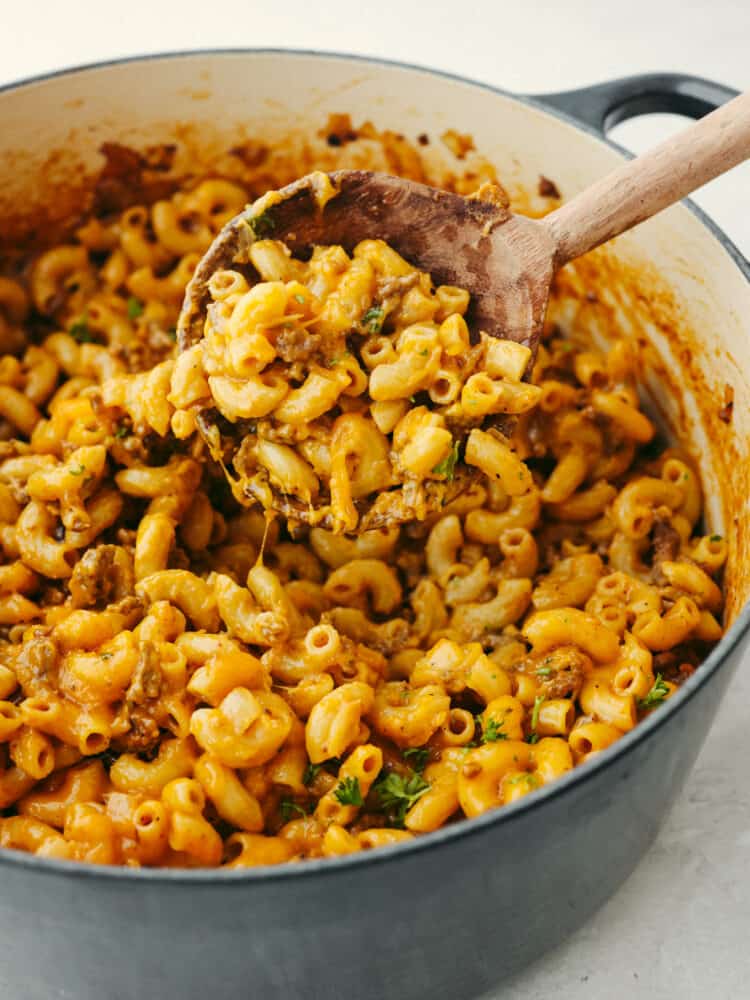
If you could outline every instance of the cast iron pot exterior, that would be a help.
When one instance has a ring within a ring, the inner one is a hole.
[[[15,852],[0,852],[0,996],[9,1000],[208,1000],[297,1000],[419,1000],[467,1000],[493,987],[581,925],[629,875],[654,837],[692,767],[724,692],[749,642],[750,610],[745,607],[719,646],[674,699],[593,762],[521,802],[393,849],[293,866],[237,872],[108,869],[41,860]],[[589,132],[645,110],[670,110],[698,116],[732,95],[725,88],[687,76],[635,77],[567,94],[517,100],[576,119]],[[739,269],[750,280],[747,264],[723,236],[714,230]]]

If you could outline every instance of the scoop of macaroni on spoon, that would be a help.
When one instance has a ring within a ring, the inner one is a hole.
[[[496,480],[510,497],[524,494],[532,485],[528,469],[514,451],[510,437],[515,419],[535,406],[540,390],[525,381],[532,369],[554,274],[558,268],[650,217],[750,156],[750,94],[744,94],[654,149],[620,167],[546,217],[537,220],[511,213],[490,186],[471,199],[396,177],[362,171],[312,174],[265,196],[226,225],[202,259],[188,288],[178,327],[180,354],[170,397],[178,410],[177,433],[186,437],[197,428],[214,458],[222,464],[239,500],[272,509],[292,519],[349,534],[423,518],[459,497],[480,470]]]

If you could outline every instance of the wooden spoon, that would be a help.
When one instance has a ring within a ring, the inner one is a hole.
[[[249,246],[260,235],[283,241],[295,256],[306,257],[314,245],[340,245],[350,252],[362,239],[383,239],[413,265],[431,274],[435,283],[457,285],[471,292],[471,304],[467,319],[472,330],[523,343],[536,353],[554,273],[563,265],[658,213],[750,156],[750,91],[736,98],[643,155],[625,163],[546,217],[537,220],[514,214],[501,205],[440,190],[389,175],[349,170],[309,175],[264,198],[229,222],[220,232],[198,266],[188,287],[178,326],[178,344],[182,351],[201,340],[209,301],[208,282],[214,271],[247,264]],[[279,494],[277,510],[310,521],[305,512],[309,507]],[[216,449],[216,424],[199,420],[201,431]],[[458,478],[453,492],[466,484],[464,476]],[[436,505],[448,498],[435,494]],[[378,527],[363,520],[360,527]]]

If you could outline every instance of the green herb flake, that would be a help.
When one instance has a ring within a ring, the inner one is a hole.
[[[114,433],[114,437],[118,439],[122,439],[128,436],[129,430],[126,425],[119,425]]]
[[[525,772],[523,773],[517,774],[507,779],[507,784],[512,785],[517,785],[523,782],[534,788],[539,787],[540,783],[540,779],[536,773],[531,773]]]
[[[295,301],[302,305],[304,305],[306,302],[305,296],[299,293],[297,293],[293,296],[295,300]]]
[[[537,676],[549,676],[552,672],[552,668],[548,667],[539,667],[536,671]]]
[[[668,685],[664,680],[661,673],[657,673],[654,683],[649,691],[644,698],[638,701],[638,708],[642,710],[649,710],[663,703],[670,693],[670,689]]]
[[[530,727],[532,732],[536,732],[539,718],[539,714],[541,706],[545,700],[545,695],[537,695],[534,702],[531,719]]]
[[[105,652],[100,654],[100,659],[104,660],[108,660],[111,659],[113,654],[110,652]]]
[[[723,540],[723,536],[722,536],[718,534],[714,534],[709,537],[709,541],[712,542],[719,542]]]
[[[376,782],[375,787],[381,806],[390,816],[393,823],[398,827],[403,827],[406,815],[419,798],[427,792],[431,786],[422,776],[413,772],[408,778],[392,771]]]
[[[167,335],[171,340],[176,342],[177,334],[176,327],[170,327],[167,331]]]
[[[283,799],[280,804],[280,810],[282,818],[286,824],[288,822],[296,815],[304,817],[308,815],[305,809],[291,799]]]
[[[533,732],[529,734],[526,740],[527,743],[532,745],[538,743],[540,738],[538,733]]]
[[[327,367],[334,367],[343,362],[347,358],[351,357],[351,352],[345,351],[342,355],[336,356],[328,359],[326,363]]]
[[[363,805],[363,799],[358,779],[355,777],[345,777],[340,781],[333,794],[337,801],[342,805],[359,806]]]
[[[404,760],[408,760],[416,773],[422,774],[429,760],[430,752],[428,748],[424,747],[417,747],[413,748],[409,748],[403,751]]]
[[[256,238],[260,238],[273,232],[275,224],[269,209],[260,214],[250,219],[246,220],[247,224]]]
[[[86,467],[82,464],[76,467],[70,467],[66,470],[72,475],[75,476],[79,476],[83,475],[86,471]]]
[[[303,774],[303,783],[307,786],[311,785],[317,776],[322,767],[322,764],[316,764],[308,763]]]
[[[127,299],[127,312],[129,319],[134,320],[141,316],[144,310],[143,304],[136,297],[132,296]]]
[[[448,455],[432,469],[433,474],[437,475],[441,475],[445,477],[446,481],[450,482],[454,480],[455,468],[459,458],[459,450],[460,446],[458,441],[454,441],[453,447]]]
[[[419,352],[420,356],[424,357],[428,357],[429,355],[429,351],[428,349],[424,349]]]
[[[360,323],[363,328],[372,334],[378,334],[382,328],[384,317],[384,310],[379,307],[372,307],[365,312],[362,317]]]
[[[481,741],[485,744],[508,739],[507,734],[502,731],[501,724],[495,718],[489,718],[487,722],[483,727]]]
[[[79,343],[89,343],[93,342],[93,336],[88,326],[85,312],[81,318],[73,322],[69,328],[68,333]]]

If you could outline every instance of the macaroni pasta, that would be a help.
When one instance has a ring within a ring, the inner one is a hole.
[[[459,288],[438,287],[381,241],[361,243],[350,257],[339,247],[319,247],[305,264],[269,237],[252,245],[253,276],[226,271],[214,275],[203,341],[178,356],[172,336],[186,282],[217,230],[259,191],[209,176],[158,200],[83,221],[71,237],[0,277],[0,642],[0,847],[82,862],[139,866],[258,866],[375,849],[511,803],[593,759],[673,694],[721,635],[723,539],[703,529],[700,477],[688,453],[657,443],[654,426],[638,406],[638,354],[622,340],[601,351],[585,329],[548,326],[532,370],[525,349],[483,336],[473,345],[463,316],[469,300]],[[195,431],[212,409],[216,420],[256,432],[231,468]],[[242,503],[249,496],[269,507],[269,486],[288,492],[303,506],[324,499],[331,516],[319,524],[272,516]],[[376,527],[360,518],[358,498],[377,493],[385,510],[398,490],[411,523]],[[486,417],[506,413],[519,417],[511,440],[487,427]],[[456,446],[478,474],[469,484],[455,476]],[[393,170],[409,171],[415,162],[395,139]],[[445,493],[441,511],[429,510],[424,499],[436,488]]]

